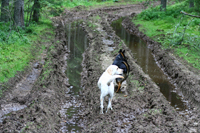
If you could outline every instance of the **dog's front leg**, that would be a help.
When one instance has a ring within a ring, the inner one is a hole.
[[[103,114],[103,102],[104,98],[101,94],[100,98],[101,106],[100,105],[101,111],[100,109],[100,114]]]

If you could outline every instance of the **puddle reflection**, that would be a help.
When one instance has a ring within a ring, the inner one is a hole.
[[[158,66],[155,61],[150,49],[149,49],[144,41],[135,35],[131,34],[125,30],[121,24],[122,22],[122,18],[118,20],[113,22],[112,25],[113,29],[115,30],[117,35],[124,41],[127,46],[131,49],[134,56],[137,60],[137,62],[144,72],[149,75],[152,79],[160,88],[160,90],[166,98],[177,111],[183,111],[187,110],[187,103],[182,101],[181,98],[183,98],[176,93],[172,91],[176,88],[175,87],[174,85],[170,83],[168,78]]]
[[[82,55],[85,50],[88,46],[89,45],[88,42],[87,37],[81,26],[79,22],[72,22],[74,23],[70,23],[65,27],[67,42],[67,47],[70,52],[69,57],[67,61],[67,68],[66,72],[65,72],[69,80],[69,84],[71,85],[69,94],[71,97],[75,97],[78,96],[79,92],[82,88],[81,87],[81,79],[82,65],[81,67],[82,59]],[[67,121],[65,123],[62,128],[61,127],[62,132],[81,132],[82,127],[77,123],[81,120],[80,119],[78,116],[78,111],[80,107],[75,105],[78,103],[69,103],[72,101],[66,101],[65,106],[64,104],[60,112]],[[71,104],[69,107],[66,105]]]
[[[82,65],[81,67],[82,59],[82,55],[86,48],[87,48],[88,44],[87,36],[86,35],[82,28],[80,27],[78,22],[73,22],[75,23],[71,23],[66,26],[66,38],[68,38],[68,41],[67,46],[70,51],[69,59],[67,61],[68,66],[67,67],[66,74],[69,79],[69,83],[74,87],[71,87],[71,93],[77,95],[78,95],[79,90],[81,89],[81,85],[80,83],[81,79],[81,75],[80,74],[82,71]]]

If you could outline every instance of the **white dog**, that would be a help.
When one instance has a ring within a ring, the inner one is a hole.
[[[100,90],[101,88],[101,94],[100,99],[101,105],[101,109],[100,113],[104,114],[103,113],[103,105],[104,97],[109,94],[109,100],[106,113],[110,108],[112,111],[112,107],[111,103],[114,93],[114,83],[116,78],[125,78],[122,76],[117,74],[123,74],[123,69],[118,68],[118,66],[114,65],[110,65],[106,70],[101,76],[98,81],[98,86]]]

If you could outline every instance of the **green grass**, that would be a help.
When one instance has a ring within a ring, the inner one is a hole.
[[[111,0],[109,0],[105,2],[98,2],[95,0],[89,0],[91,1],[83,0],[73,0],[73,2],[68,2],[71,0],[68,0],[63,2],[63,6],[67,8],[73,8],[77,6],[83,5],[84,6],[89,7],[94,6],[92,7],[104,5],[109,5],[113,4],[113,1]]]
[[[19,30],[19,32],[18,32],[14,30],[10,31],[9,28],[9,24],[5,25],[4,23],[0,23],[1,37],[0,46],[0,82],[4,82],[8,80],[10,77],[14,77],[17,71],[21,71],[26,66],[30,59],[31,58],[29,49],[31,48],[30,42],[26,35],[23,32],[23,30]]]
[[[174,49],[175,53],[176,54],[184,59],[189,63],[196,68],[200,69],[200,28],[199,23],[200,25],[200,20],[199,18],[195,18],[191,22],[191,17],[182,15],[179,11],[183,10],[189,13],[194,15],[198,15],[198,13],[193,10],[189,8],[188,9],[189,5],[185,2],[180,2],[182,3],[175,4],[167,7],[167,11],[165,12],[161,12],[159,11],[160,7],[159,6],[145,10],[131,21],[137,25],[140,24],[139,30],[143,32],[148,36],[154,40],[161,43],[162,44],[164,49]],[[185,26],[188,26],[187,27],[183,41],[180,43],[183,36],[184,30]]]
[[[19,71],[23,70],[24,67],[27,66],[28,63],[31,57],[30,55],[29,48],[30,50],[30,45],[26,44],[13,43],[8,46],[2,45],[0,45],[1,46],[0,55],[0,65],[1,63],[0,70],[0,81],[3,82],[7,81],[9,77],[14,77],[14,76],[18,70]]]
[[[83,5],[84,6],[88,8],[89,7],[94,7],[109,6],[118,5],[131,4],[140,2],[144,2],[146,0],[107,0],[103,2],[101,1],[103,0],[87,0],[89,1],[85,0],[73,0],[73,2],[70,1],[72,0],[66,0],[65,2],[64,0],[62,5],[63,7],[68,9],[73,8],[77,6]]]
[[[24,30],[20,29],[19,30],[19,31],[14,30],[10,31],[9,28],[9,23],[5,24],[6,23],[0,23],[1,36],[0,41],[0,83],[2,83],[7,82],[10,78],[15,76],[18,70],[19,71],[23,71],[24,68],[29,65],[29,62],[34,58],[30,51],[34,49],[35,46],[33,42],[39,39],[40,35],[44,34],[45,29],[50,28],[52,29],[51,22],[51,21],[47,19],[43,19],[40,24],[32,24]]]
[[[200,69],[200,57],[199,53],[196,52],[196,51],[188,49],[187,47],[182,47],[180,48],[176,48],[176,54],[177,54],[184,59],[190,64],[194,67]]]
[[[18,29],[18,30],[14,27],[13,26],[11,31],[10,28],[10,24],[8,23],[4,23],[0,22],[0,77],[0,84],[8,81],[10,78],[15,76],[18,71],[23,71],[26,66],[28,66],[30,61],[35,58],[31,53],[31,49],[32,51],[35,47],[34,42],[40,39],[40,36],[44,34],[47,28],[48,29],[52,29],[49,31],[53,33],[53,28],[51,24],[52,23],[49,17],[56,16],[61,14],[65,8],[70,9],[80,5],[86,6],[86,8],[91,7],[107,6],[114,5],[118,5],[118,2],[113,2],[113,0],[108,0],[105,2],[98,2],[95,0],[89,0],[89,2],[86,1],[88,0],[73,0],[73,3],[69,0],[63,1],[55,1],[51,0],[53,1],[42,1],[41,3],[42,7],[41,16],[39,24],[38,24],[31,22],[29,26],[24,29]],[[25,10],[31,10],[32,8],[33,2],[28,2],[25,6]],[[29,18],[27,12],[25,12],[25,24],[27,24]],[[142,0],[125,0],[125,2],[139,2]],[[98,16],[95,17],[96,20],[100,19],[102,19]],[[40,40],[41,42],[45,42],[47,40]],[[122,4],[126,4],[128,3],[119,3]],[[95,25],[90,25],[93,26]]]

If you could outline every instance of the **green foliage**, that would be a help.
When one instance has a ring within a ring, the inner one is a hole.
[[[152,7],[146,10],[145,10],[137,16],[138,19],[147,20],[165,19],[165,17],[170,17],[168,16],[175,18],[176,18],[180,16],[180,12],[183,10],[185,11],[187,10],[188,12],[188,4],[186,2],[183,2],[170,6],[167,7],[167,11],[166,12],[160,11],[160,5],[155,7]]]
[[[33,45],[34,41],[38,40],[41,34],[45,34],[44,33],[46,30],[43,29],[51,28],[52,31],[53,29],[51,24],[51,21],[46,19],[43,19],[43,21],[39,23],[41,24],[31,23],[30,26],[24,29],[12,27],[10,25],[10,23],[0,23],[0,73],[0,83],[6,82],[9,78],[14,77],[18,70],[19,71],[23,71],[24,68],[29,65],[30,60],[34,58],[34,57],[31,53],[32,50],[36,47]],[[36,55],[40,53],[34,53]],[[11,28],[13,28],[15,29],[11,29]]]
[[[45,80],[49,77],[50,73],[54,70],[50,67],[52,63],[51,61],[46,61],[44,67],[43,65],[43,70],[44,70],[41,76],[41,82],[45,82],[43,81]]]
[[[101,18],[99,15],[95,16],[94,20],[95,19],[97,21],[101,19]]]
[[[74,8],[74,7],[82,5],[87,7],[91,6],[104,5],[107,3],[108,4],[109,3],[113,3],[113,1],[112,0],[108,0],[105,2],[97,2],[97,0],[73,0],[71,3],[71,0],[67,0],[63,2],[63,5],[68,8]]]
[[[187,1],[182,1],[184,2],[179,2],[170,6],[167,7],[167,11],[165,12],[161,12],[159,6],[145,10],[137,16],[138,17],[132,21],[136,24],[140,24],[140,30],[156,41],[161,42],[165,49],[166,48],[173,48],[180,57],[182,57],[189,62],[195,67],[200,69],[200,62],[199,64],[200,56],[200,40],[199,35],[200,37],[200,20],[199,18],[195,18],[191,21],[192,17],[186,16],[180,13],[182,10],[193,15],[198,15],[198,12],[193,8],[189,8],[189,5]],[[187,51],[187,53],[185,49],[189,49]]]
[[[50,17],[59,15],[63,12],[65,8],[72,8],[77,6],[82,5],[87,7],[92,6],[110,5],[113,4],[113,0],[108,0],[105,2],[97,2],[97,0],[73,0],[73,2],[71,2],[71,0],[62,1],[50,0],[40,0],[41,7],[40,16],[40,20],[38,24],[30,21],[31,17],[30,16],[34,2],[35,1],[31,1],[25,0],[24,3],[24,11],[25,25],[24,29],[18,28],[20,27],[14,27],[13,25],[13,21],[8,23],[4,23],[0,22],[0,83],[4,83],[4,82],[8,81],[9,78],[14,77],[18,70],[19,71],[23,71],[23,70],[29,63],[31,59],[36,58],[31,54],[31,50],[34,49],[34,41],[37,41],[40,37],[41,35],[45,33],[46,29],[51,29],[50,33],[51,31],[53,34],[53,28],[51,23]],[[14,1],[10,1],[10,7],[9,5],[10,12],[9,16],[10,15],[12,19],[13,20],[14,6]],[[44,77],[48,75],[51,71],[52,70],[49,70],[45,72]],[[97,21],[102,18],[98,16],[94,17]],[[89,25],[94,28],[96,27],[96,25],[92,24]],[[3,93],[1,89],[0,91],[0,95]],[[46,40],[41,40],[42,43]],[[132,0],[132,2],[134,1],[136,0]]]
[[[95,23],[99,21],[100,19],[101,21],[101,17],[99,15],[95,15],[97,16],[89,17],[92,19],[93,23]],[[87,22],[90,23],[92,22]]]
[[[144,91],[144,86],[142,86],[140,82],[137,80],[130,80],[130,82],[134,84],[134,88],[137,88],[135,89],[141,93],[145,92]]]
[[[90,28],[94,29],[98,26],[97,25],[89,21],[87,23]]]
[[[25,32],[25,31],[21,29],[17,29],[20,31],[10,30],[10,28],[9,23],[5,24],[6,23],[0,23],[0,37],[1,35],[0,42],[0,83],[3,82],[7,81],[10,77],[14,77],[17,71],[21,71],[28,63],[31,58],[31,55],[29,50],[31,46],[30,44],[30,40],[26,37]]]
[[[153,115],[160,114],[162,113],[162,109],[151,109],[150,108],[149,113]]]
[[[48,12],[48,14],[55,16],[56,16],[60,15],[63,11],[64,9],[62,5],[63,5],[63,1],[49,0],[41,0],[40,3],[41,4],[43,8],[42,9],[43,11]]]

